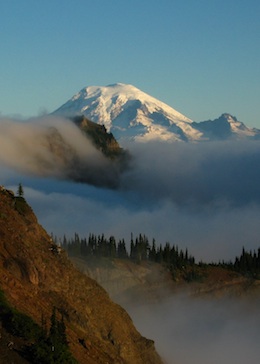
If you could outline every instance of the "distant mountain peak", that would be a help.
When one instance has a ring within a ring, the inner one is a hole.
[[[205,121],[200,123],[193,121],[170,106],[130,84],[119,83],[116,83],[105,86],[87,86],[80,91],[53,113],[69,117],[83,115],[97,124],[104,125],[108,132],[112,132],[117,140],[132,139],[138,141],[163,140],[166,141],[200,141],[226,139],[259,138],[260,130],[247,128],[243,123],[238,121],[235,117],[228,113],[223,113],[218,119]]]
[[[208,120],[197,123],[195,122],[191,125],[195,128],[201,132],[204,140],[231,140],[254,139],[259,139],[260,135],[260,130],[249,128],[242,122],[240,121],[234,116],[228,113],[223,113],[219,118],[212,120]]]
[[[229,122],[236,122],[238,121],[236,117],[228,113],[224,113],[219,117],[224,118]]]
[[[91,86],[85,87],[53,113],[67,116],[84,115],[89,119],[99,124],[103,124],[109,132],[113,133],[117,139],[128,138],[147,140],[155,139],[172,140],[181,140],[184,138],[190,139],[192,130],[189,125],[193,121],[187,117],[163,102],[158,100],[130,84],[117,83],[106,86]],[[196,135],[198,131],[194,131],[193,139],[197,139]],[[189,137],[184,135],[189,134]]]

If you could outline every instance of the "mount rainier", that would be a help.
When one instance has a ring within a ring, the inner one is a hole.
[[[233,116],[226,113],[214,120],[210,120],[199,122],[195,122],[166,104],[140,90],[132,85],[118,83],[106,86],[91,86],[84,88],[76,94],[62,106],[56,110],[53,114],[71,117],[78,115],[83,115],[89,119],[99,124],[104,125],[107,131],[110,132],[120,141],[132,139],[139,141],[161,140],[170,141],[197,141],[224,140],[259,139],[260,135],[260,130],[246,127],[245,124],[239,121]]]

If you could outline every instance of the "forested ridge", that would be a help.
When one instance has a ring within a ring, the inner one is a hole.
[[[157,245],[154,238],[151,243],[146,235],[140,233],[135,239],[131,233],[130,243],[126,244],[124,239],[116,240],[114,236],[107,238],[103,234],[99,235],[89,234],[88,238],[85,237],[81,238],[76,232],[72,238],[67,238],[65,234],[62,239],[54,238],[55,243],[67,251],[69,256],[80,256],[83,258],[89,258],[93,257],[97,258],[118,259],[127,259],[137,263],[144,261],[154,262],[165,265],[172,273],[174,279],[177,272],[182,271],[183,278],[188,281],[200,278],[199,268],[203,267],[216,265],[256,279],[260,279],[260,247],[256,250],[246,251],[244,246],[240,255],[234,258],[234,261],[228,261],[205,263],[201,261],[196,263],[195,258],[189,253],[187,248],[184,250],[175,245],[168,242]],[[126,248],[130,245],[130,251]]]

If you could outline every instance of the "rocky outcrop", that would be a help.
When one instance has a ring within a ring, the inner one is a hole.
[[[95,259],[93,258],[85,259],[78,257],[70,257],[74,264],[84,273],[98,282],[109,294],[112,299],[124,307],[128,306],[129,302],[133,302],[140,305],[150,303],[157,302],[165,298],[168,293],[174,293],[178,287],[173,280],[170,272],[161,264],[145,261],[139,264],[137,264],[130,260],[118,259],[109,260]]]
[[[92,140],[92,141],[96,148],[100,150],[105,156],[112,159],[116,159],[122,162],[127,160],[128,156],[127,152],[123,149],[122,149],[117,141],[114,137],[112,133],[108,133],[104,125],[100,125],[93,122],[82,115],[83,116],[76,116],[70,119]]]
[[[33,212],[22,197],[16,197],[2,187],[0,194],[0,285],[10,303],[23,312],[29,315],[40,324],[42,316],[49,318],[54,306],[63,314],[66,320],[67,334],[71,350],[79,363],[98,364],[134,364],[161,364],[162,362],[155,350],[153,341],[144,338],[137,332],[127,312],[118,305],[112,302],[105,290],[95,281],[76,270],[64,251],[57,249],[53,243],[51,238],[39,224]]]

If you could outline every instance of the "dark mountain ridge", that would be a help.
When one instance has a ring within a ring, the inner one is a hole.
[[[123,158],[125,155],[125,151],[121,148],[119,144],[114,137],[112,133],[108,133],[104,125],[100,125],[93,122],[84,116],[76,116],[70,119],[92,140],[92,141],[97,148],[107,157],[112,159],[119,158]]]

